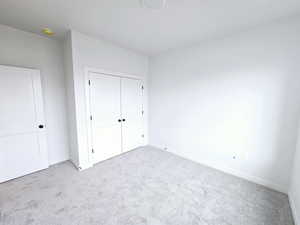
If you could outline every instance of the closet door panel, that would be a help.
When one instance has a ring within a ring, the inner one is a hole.
[[[143,136],[142,117],[142,86],[141,81],[133,79],[123,78],[121,80],[121,103],[122,119],[126,121],[122,121],[122,140],[123,152],[128,151],[143,145],[143,141],[142,134]]]
[[[121,118],[120,100],[121,102],[120,91],[120,78],[98,74],[90,73],[90,108],[92,116],[91,124],[92,136],[92,146],[94,151],[93,158],[93,162],[98,162],[120,154],[122,146],[121,141],[121,122],[117,121]]]

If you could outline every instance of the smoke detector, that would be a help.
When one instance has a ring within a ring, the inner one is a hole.
[[[141,5],[145,8],[152,9],[156,10],[164,8],[166,1],[167,0],[139,0],[141,1]]]

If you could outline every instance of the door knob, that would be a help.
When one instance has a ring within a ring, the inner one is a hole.
[[[127,120],[123,119],[121,120],[124,122]]]
[[[44,127],[44,125],[39,125],[38,128],[43,129]]]
[[[123,120],[119,119],[118,118],[118,122],[121,122]]]

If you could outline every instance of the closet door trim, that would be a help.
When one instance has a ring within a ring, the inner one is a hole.
[[[112,76],[120,78],[126,78],[140,80],[144,85],[144,78],[141,77],[137,75],[124,73],[115,71],[111,71],[102,69],[87,67],[85,69],[85,85],[86,105],[86,117],[87,137],[87,151],[89,163],[92,166],[94,163],[93,156],[92,135],[91,107],[90,104],[91,104],[90,99],[90,79],[89,74],[92,73],[98,73],[99,75],[103,75]],[[143,107],[144,109],[144,98],[142,102]]]

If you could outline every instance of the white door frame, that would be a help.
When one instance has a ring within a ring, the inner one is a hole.
[[[91,72],[93,73],[97,73],[100,75],[104,75],[117,77],[122,78],[127,78],[139,80],[141,81],[144,86],[145,80],[146,79],[142,77],[137,75],[120,72],[112,71],[107,70],[103,69],[88,67],[87,66],[84,70],[85,76],[85,85],[86,105],[86,115],[87,133],[88,141],[87,139],[88,159],[91,166],[95,164],[93,159],[92,146],[92,129],[90,115],[91,117],[90,97],[89,73]],[[142,106],[144,109],[144,96],[142,96],[143,98],[142,102],[143,106]],[[143,129],[145,129],[144,125],[143,124]]]

